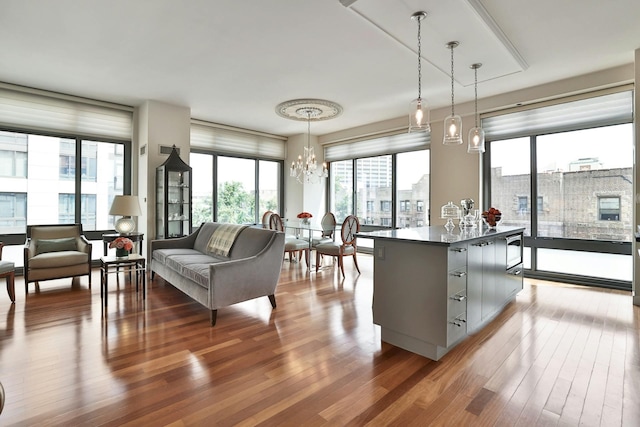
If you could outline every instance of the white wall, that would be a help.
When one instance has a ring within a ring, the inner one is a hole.
[[[139,174],[138,185],[138,194],[141,203],[142,217],[138,222],[138,231],[145,233],[148,248],[148,242],[156,237],[155,221],[155,175],[156,169],[168,158],[168,154],[160,154],[160,146],[175,146],[180,148],[180,156],[185,163],[189,163],[190,141],[190,128],[191,112],[189,107],[172,105],[155,101],[147,101],[136,110],[137,144],[133,144],[136,148]],[[141,154],[140,147],[145,147],[145,153]]]
[[[634,232],[637,232],[637,225],[640,225],[640,146],[639,142],[640,136],[640,117],[639,113],[640,109],[640,97],[637,92],[637,88],[640,87],[640,48],[635,51],[635,65],[634,74],[636,91],[634,91],[634,136],[635,140],[634,177],[634,192],[635,196],[634,211],[635,224]],[[634,239],[632,246],[632,254],[634,261],[634,269],[632,287],[634,305],[640,305],[640,246]]]

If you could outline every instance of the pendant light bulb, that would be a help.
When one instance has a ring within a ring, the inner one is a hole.
[[[485,149],[485,132],[480,126],[478,110],[477,79],[477,75],[478,69],[483,65],[480,63],[475,63],[470,66],[474,71],[474,84],[475,94],[474,98],[475,106],[474,111],[475,127],[469,131],[467,153],[484,153]]]
[[[414,13],[411,17],[411,19],[416,21],[418,25],[417,39],[418,43],[418,97],[410,103],[409,120],[409,132],[430,132],[430,123],[429,110],[426,101],[421,96],[421,21],[428,16],[426,12],[421,11]]]
[[[444,121],[444,130],[443,145],[459,145],[463,143],[462,134],[462,120],[460,116],[455,114],[454,89],[454,60],[453,49],[459,45],[458,41],[454,41],[447,43],[447,45],[451,52],[451,115],[447,116]]]

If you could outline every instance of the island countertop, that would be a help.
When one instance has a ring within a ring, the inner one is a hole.
[[[470,242],[488,237],[494,237],[502,235],[507,235],[524,231],[524,227],[518,227],[500,226],[496,229],[489,229],[485,227],[461,230],[458,226],[450,233],[442,226],[425,226],[427,227],[404,228],[400,229],[380,230],[369,232],[360,232],[356,234],[357,237],[377,239],[393,240],[447,246],[454,243],[465,242]]]

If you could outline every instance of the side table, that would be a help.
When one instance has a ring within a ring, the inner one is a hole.
[[[106,256],[100,257],[101,271],[101,298],[103,302],[103,306],[107,308],[108,302],[108,275],[111,273],[118,273],[121,267],[129,267],[129,271],[134,270],[135,274],[136,292],[138,292],[140,283],[141,280],[143,299],[146,299],[146,262],[145,258],[137,254],[131,254],[127,257]]]
[[[125,237],[129,238],[132,242],[137,243],[140,255],[144,254],[143,253],[143,243],[144,233],[138,233],[134,232],[127,235],[122,235],[118,233],[110,233],[102,235],[103,245],[103,253],[106,257],[108,253],[108,244],[114,240],[119,237]]]

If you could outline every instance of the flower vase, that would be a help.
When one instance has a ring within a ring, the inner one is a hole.
[[[116,248],[116,257],[121,258],[125,258],[129,256],[129,252],[124,248]]]

